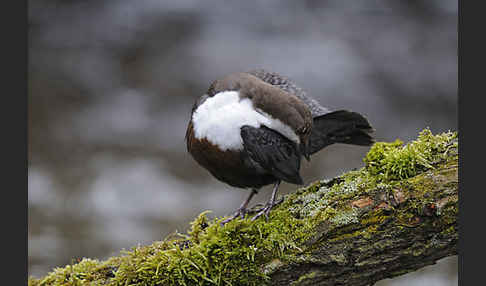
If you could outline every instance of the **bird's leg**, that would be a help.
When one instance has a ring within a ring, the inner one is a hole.
[[[277,204],[275,201],[276,195],[279,186],[281,182],[280,180],[276,182],[273,189],[271,197],[264,207],[250,220],[254,221],[255,220],[262,215],[265,214],[265,217],[268,219],[270,211],[274,206],[281,202],[280,200]]]
[[[240,219],[244,219],[245,214],[248,212],[247,209],[249,203],[253,197],[253,196],[257,194],[259,192],[255,189],[252,189],[250,194],[246,199],[240,206],[232,216],[228,218],[221,222],[221,225],[223,225],[239,216],[242,218]]]

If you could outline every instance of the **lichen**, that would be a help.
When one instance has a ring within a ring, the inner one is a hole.
[[[263,270],[264,274],[269,275],[272,273],[281,266],[285,264],[279,259],[274,259],[265,265]]]
[[[249,218],[232,220],[223,227],[219,224],[224,218],[208,218],[208,211],[201,213],[191,224],[191,229],[185,234],[176,233],[151,245],[135,247],[105,261],[85,259],[62,268],[57,268],[41,279],[30,277],[28,286],[47,285],[255,285],[263,285],[269,279],[269,275],[279,266],[302,258],[302,254],[320,243],[360,237],[367,240],[380,230],[378,226],[392,218],[399,222],[397,228],[408,227],[427,203],[434,203],[433,198],[425,199],[428,190],[435,182],[421,173],[436,168],[438,163],[450,166],[446,154],[458,144],[454,140],[458,134],[450,132],[432,136],[430,130],[424,129],[416,140],[404,146],[400,140],[392,143],[379,142],[373,146],[364,159],[366,167],[343,174],[331,180],[321,180],[286,196],[284,202],[273,210],[268,221],[262,218],[252,222]],[[407,199],[403,206],[395,211],[393,217],[383,209],[373,209],[365,211],[352,205],[352,201],[364,196],[375,199],[378,194],[386,194],[397,188]],[[445,235],[456,230],[453,224],[457,213],[457,199],[445,202],[435,215],[443,216],[444,226],[439,234]],[[336,262],[343,262],[347,257],[334,254],[331,258]],[[300,282],[314,277],[314,271],[300,277]],[[457,175],[443,170],[437,174],[445,177]],[[387,247],[385,240],[368,247]],[[418,248],[409,250],[412,255],[421,253]],[[410,179],[403,184],[402,179]]]
[[[305,274],[299,277],[298,280],[295,281],[290,284],[290,286],[303,285],[303,283],[308,282],[306,281],[311,280],[314,278],[318,275],[317,271],[312,271],[310,272]]]
[[[356,223],[360,220],[358,220],[359,213],[358,209],[354,208],[350,209],[341,211],[336,213],[330,220],[333,224],[337,227],[344,225],[347,225],[352,223]]]

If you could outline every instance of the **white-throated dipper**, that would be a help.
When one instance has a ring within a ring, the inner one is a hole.
[[[275,184],[270,198],[263,208],[251,219],[253,220],[264,214],[267,218],[270,211],[275,204],[276,192],[281,181],[302,185],[303,181],[300,175],[300,164],[302,156],[309,160],[310,156],[327,146],[336,143],[341,143],[368,146],[374,142],[370,134],[373,130],[366,118],[358,113],[345,110],[332,111],[322,106],[315,100],[307,96],[305,92],[288,78],[275,73],[260,69],[247,72],[233,73],[213,82],[206,93],[197,99],[192,109],[191,116],[186,133],[187,150],[199,164],[208,170],[215,178],[232,186],[251,190],[250,194],[233,215],[222,222],[224,224],[239,216],[244,219],[249,202],[261,187],[271,184]]]

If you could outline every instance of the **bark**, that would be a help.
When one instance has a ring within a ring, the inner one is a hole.
[[[351,222],[336,228],[329,222],[323,221],[316,230],[313,240],[307,244],[303,252],[295,262],[285,263],[275,260],[271,275],[271,285],[373,285],[376,281],[401,275],[435,263],[439,259],[457,254],[458,230],[457,220],[458,196],[458,166],[457,159],[434,170],[429,171],[411,179],[406,180],[392,190],[373,190],[365,196],[360,195],[350,200],[352,206],[361,210],[359,216],[363,218],[360,222]]]

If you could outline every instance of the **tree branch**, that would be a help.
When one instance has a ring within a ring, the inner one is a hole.
[[[58,285],[92,283],[115,285],[357,285],[371,285],[380,280],[401,275],[434,263],[441,258],[457,254],[458,172],[458,159],[456,134],[450,132],[435,136],[425,129],[416,141],[404,146],[398,141],[391,143],[376,143],[365,159],[365,168],[349,172],[331,180],[317,182],[286,196],[284,202],[272,211],[269,222],[261,218],[251,223],[249,219],[233,221],[222,227],[218,224],[223,218],[208,220],[204,212],[194,221],[188,234],[175,234],[162,241],[146,246],[137,247],[130,251],[104,261],[85,259],[76,264],[56,269],[41,279],[29,278],[29,285]]]
[[[402,183],[395,188],[386,190],[376,189],[364,195],[352,197],[349,202],[353,207],[355,220],[345,218],[346,222],[338,225],[334,222],[323,221],[318,226],[313,238],[294,261],[285,263],[273,261],[278,264],[271,273],[271,285],[327,285],[371,285],[380,280],[401,275],[435,263],[438,259],[457,254],[457,208],[458,190],[457,163],[450,162],[435,170],[429,171]]]

